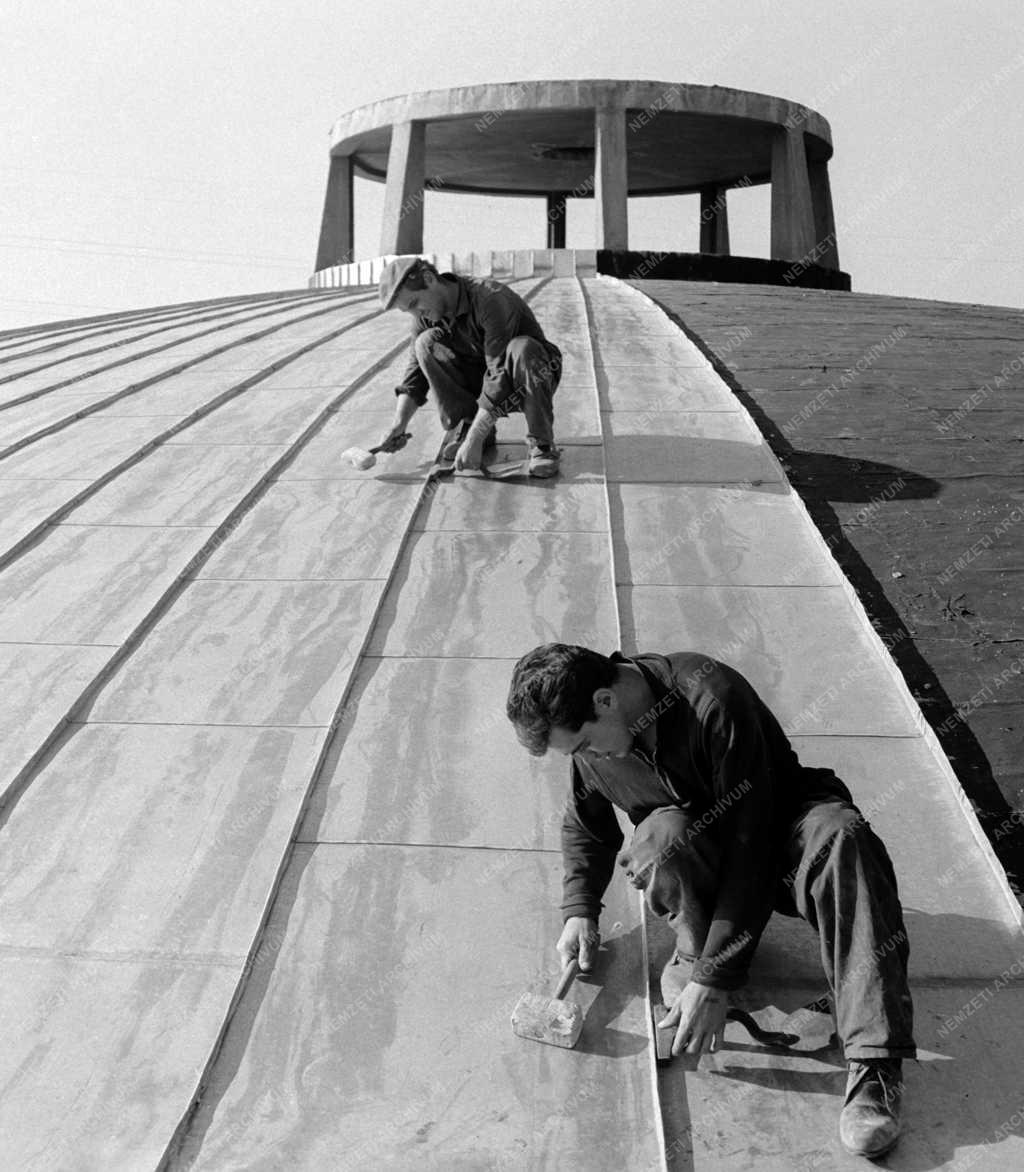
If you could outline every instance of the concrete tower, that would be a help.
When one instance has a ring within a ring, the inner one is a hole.
[[[832,147],[829,123],[817,112],[781,98],[724,88],[648,81],[579,80],[507,83],[416,93],[371,104],[342,116],[332,128],[329,174],[313,284],[320,286],[356,284],[375,279],[388,256],[423,252],[424,197],[428,191],[528,197],[541,201],[537,250],[503,251],[499,240],[493,253],[441,257],[440,264],[467,273],[523,277],[546,271],[628,273],[643,265],[643,274],[849,288],[849,277],[840,271],[828,170]],[[700,254],[679,254],[670,236],[656,258],[629,251],[628,197],[687,193],[700,195]],[[729,189],[771,183],[770,261],[730,256],[727,197]],[[386,184],[378,259],[354,257],[353,179],[356,175]],[[596,250],[566,250],[566,201],[587,198],[594,205]]]

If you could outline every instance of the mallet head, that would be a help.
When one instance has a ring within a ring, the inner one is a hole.
[[[578,1040],[583,1026],[583,1013],[578,1003],[527,992],[519,1000],[512,1013],[513,1032],[520,1037],[564,1048],[573,1048]]]
[[[367,470],[376,465],[376,455],[370,451],[359,447],[352,447],[342,452],[342,460],[354,467],[360,470]]]

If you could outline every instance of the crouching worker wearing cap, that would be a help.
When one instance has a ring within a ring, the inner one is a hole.
[[[397,404],[393,425],[379,443],[385,451],[403,434],[414,412],[426,402],[428,389],[434,392],[443,426],[448,432],[441,458],[454,460],[456,470],[479,469],[485,448],[495,444],[495,419],[519,411],[525,415],[530,476],[549,477],[558,473],[558,451],[554,444],[552,399],[561,376],[562,352],[545,337],[530,308],[518,294],[497,280],[467,278],[439,272],[431,263],[414,256],[402,256],[389,263],[381,277],[379,291],[382,308],[399,308],[413,317],[410,360],[397,391]]]

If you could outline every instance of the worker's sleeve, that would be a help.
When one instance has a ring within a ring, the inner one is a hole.
[[[426,403],[429,384],[419,364],[415,350],[416,340],[422,328],[417,322],[413,328],[409,349],[408,361],[401,382],[395,388],[395,396],[407,394],[421,407]]]
[[[602,897],[614,872],[616,856],[623,843],[623,836],[611,802],[596,789],[587,784],[574,760],[572,767],[570,794],[566,805],[562,827],[562,846],[564,870],[562,911],[564,920],[576,915],[598,920],[602,904]]]
[[[756,707],[745,696],[733,693],[727,700],[715,699],[701,722],[713,773],[714,802],[702,821],[722,820],[721,833],[715,835],[723,844],[718,895],[703,952],[695,964],[691,979],[697,983],[721,989],[737,988],[746,982],[747,970],[773,908],[776,877],[775,845],[772,838],[774,795],[767,750]]]
[[[504,411],[502,404],[512,391],[512,385],[505,369],[505,357],[509,342],[521,332],[522,316],[516,303],[517,297],[509,291],[488,296],[480,308],[479,323],[483,331],[483,346],[486,369],[478,404],[501,415]]]

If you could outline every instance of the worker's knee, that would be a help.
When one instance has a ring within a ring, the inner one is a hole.
[[[637,825],[631,842],[619,861],[631,883],[645,892],[648,904],[657,915],[672,915],[682,913],[711,899],[718,882],[719,848],[685,811],[675,807],[666,807],[654,811]]]
[[[454,358],[454,353],[445,343],[446,333],[443,327],[435,327],[424,330],[415,338],[414,349],[417,360],[422,364],[427,359],[449,361]]]
[[[546,349],[537,339],[524,335],[514,337],[510,340],[506,349],[506,357],[511,360],[518,361],[535,361],[540,358],[546,357]]]
[[[530,336],[520,335],[510,340],[505,352],[505,365],[517,375],[527,373],[535,380],[539,380],[553,388],[557,384],[561,369],[561,363],[543,342]]]

